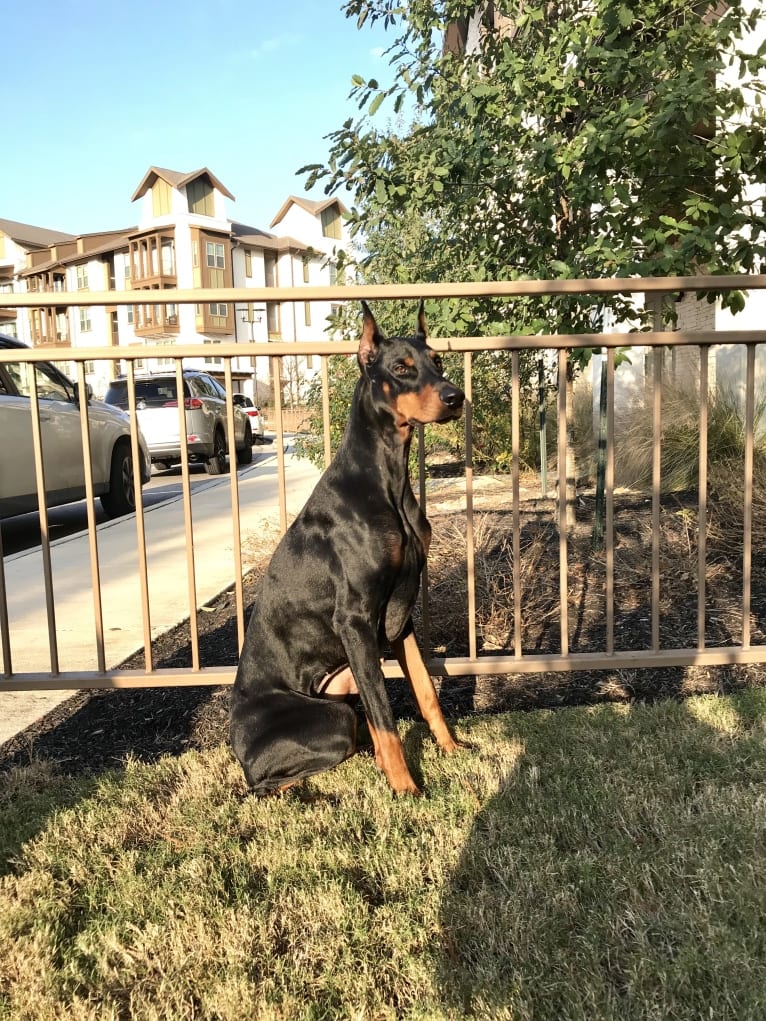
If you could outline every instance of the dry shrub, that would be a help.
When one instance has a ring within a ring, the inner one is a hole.
[[[665,384],[662,395],[661,450],[661,488],[667,493],[696,488],[699,477],[700,419],[700,398],[696,388],[678,388]],[[639,489],[651,487],[654,444],[652,405],[650,393],[646,399],[638,399],[617,415],[615,454],[615,473],[618,484]],[[710,393],[708,403],[707,457],[708,469],[711,473],[716,466],[730,466],[743,462],[746,442],[746,431],[743,410],[739,401],[730,389],[719,388]],[[754,425],[756,465],[766,465],[766,446],[764,442],[763,425],[766,418],[766,396],[761,393],[755,403]]]

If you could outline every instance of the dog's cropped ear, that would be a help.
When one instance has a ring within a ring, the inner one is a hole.
[[[419,305],[417,320],[417,336],[425,340],[427,336],[427,329],[424,308],[424,301],[422,298]]]
[[[367,303],[362,300],[363,319],[362,334],[360,340],[357,357],[361,369],[373,363],[378,355],[380,341],[384,338]]]

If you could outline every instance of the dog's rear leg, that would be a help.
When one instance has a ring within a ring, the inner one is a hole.
[[[413,631],[409,630],[405,635],[392,642],[392,648],[406,678],[411,686],[422,717],[426,722],[440,748],[447,754],[467,746],[455,740],[448,728],[441,709],[432,679],[424,663]]]

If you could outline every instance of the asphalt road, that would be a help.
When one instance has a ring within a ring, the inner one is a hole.
[[[35,512],[0,521],[0,532],[2,536],[2,549],[4,557],[41,546],[40,516]],[[51,542],[87,530],[87,504],[85,500],[50,509],[48,513],[49,538]],[[182,471],[180,465],[160,472],[153,469],[151,478],[142,491],[144,509],[150,508],[181,495]],[[253,464],[238,468],[239,475],[257,465],[264,464],[276,457],[276,446],[272,443],[253,447]],[[220,477],[212,477],[207,474],[203,465],[190,465],[190,480],[192,491],[215,482]],[[100,523],[109,520],[98,497],[95,501],[96,522]]]

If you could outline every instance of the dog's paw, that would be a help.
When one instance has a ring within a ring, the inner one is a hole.
[[[476,746],[469,742],[452,738],[449,742],[441,743],[439,746],[444,754],[452,754],[459,752],[473,751]]]

